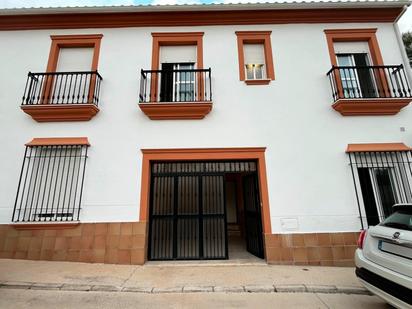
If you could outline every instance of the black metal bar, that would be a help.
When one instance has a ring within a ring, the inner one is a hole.
[[[354,99],[377,98],[398,98],[400,97],[411,98],[412,96],[407,78],[402,65],[387,65],[383,66],[334,66],[326,73],[329,78],[334,101],[341,99]],[[339,95],[334,95],[336,91]],[[342,97],[340,94],[342,91]]]
[[[73,72],[57,72],[35,73],[29,72],[26,83],[23,96],[22,105],[51,104],[84,104],[91,103],[97,106],[99,101],[100,87],[103,79],[97,71],[75,71]]]

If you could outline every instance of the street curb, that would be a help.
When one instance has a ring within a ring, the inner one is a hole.
[[[362,287],[354,286],[314,285],[305,285],[301,284],[289,285],[255,285],[233,286],[213,286],[159,287],[137,287],[130,286],[127,287],[108,285],[73,284],[67,283],[63,284],[51,283],[41,283],[21,282],[8,281],[0,283],[0,289],[15,289],[50,290],[54,291],[58,290],[65,291],[90,292],[107,292],[114,293],[118,292],[156,294],[165,293],[171,293],[175,294],[186,293],[312,293],[337,294],[373,295],[369,291]]]

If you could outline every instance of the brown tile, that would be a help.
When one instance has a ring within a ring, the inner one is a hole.
[[[82,236],[81,239],[81,249],[84,250],[91,250],[93,247],[94,237],[92,236]]]
[[[18,241],[18,237],[7,237],[4,246],[4,251],[9,252],[14,252],[17,248]]]
[[[321,247],[327,247],[331,246],[331,238],[329,233],[318,233],[317,235],[318,241],[318,245]]]
[[[95,224],[87,223],[83,224],[82,225],[82,236],[94,236],[95,226]]]
[[[304,247],[305,245],[304,241],[304,237],[303,234],[292,234],[292,241],[293,247]]]
[[[129,223],[121,223],[121,229],[120,234],[123,235],[132,235],[132,223],[128,222]]]
[[[108,226],[108,235],[120,235],[120,223],[109,223]]]
[[[331,247],[319,247],[319,252],[321,261],[322,260],[333,260],[333,256]]]
[[[345,259],[349,259],[354,260],[355,250],[356,252],[357,246],[346,246],[344,247],[345,253]]]
[[[132,250],[131,253],[131,264],[138,265],[143,265],[145,262],[145,251],[144,249],[140,249],[138,250]]]
[[[279,261],[283,260],[281,258],[281,253],[279,248],[266,248],[266,260],[272,262]]]
[[[26,259],[27,257],[27,251],[16,251],[13,257],[15,259]]]
[[[17,246],[17,250],[20,251],[27,251],[29,248],[31,237],[19,237],[19,238]]]
[[[106,249],[105,254],[105,258],[104,262],[106,263],[115,264],[117,263],[117,254],[118,250],[116,249]]]
[[[281,234],[281,246],[284,248],[291,248],[293,247],[293,243],[292,234]]]
[[[82,225],[80,224],[73,228],[73,227],[60,230],[58,233],[58,236],[61,230],[63,233],[62,237],[63,236],[70,237],[81,236],[82,234]]]
[[[15,237],[19,236],[19,230],[18,230],[14,228],[10,228],[7,233],[7,236],[10,237]]]
[[[91,263],[93,260],[93,250],[82,250],[80,251],[79,260],[80,262],[84,262]]]
[[[101,236],[95,236],[94,238],[93,245],[93,249],[100,250],[107,248],[106,247],[106,236],[105,236],[99,235]]]
[[[308,260],[307,252],[306,248],[293,248],[293,259],[295,263],[298,262],[307,262]]]
[[[317,247],[318,245],[318,243],[317,234],[313,233],[306,233],[308,234],[303,234],[304,238],[304,243],[306,247]]]
[[[54,237],[44,237],[42,243],[42,251],[45,250],[54,250],[54,247],[56,238]]]
[[[0,251],[3,251],[4,246],[6,241],[6,237],[4,236],[0,236]]]
[[[57,230],[52,230],[46,229],[48,230],[44,230],[44,237],[51,237],[55,236],[53,237],[57,236]]]
[[[146,235],[147,233],[147,226],[146,222],[133,222],[132,225],[133,235]]]
[[[117,263],[120,264],[130,264],[131,262],[131,250],[118,250],[117,255]]]
[[[132,245],[132,236],[120,236],[119,239],[119,249],[131,249]]]
[[[293,261],[293,249],[291,248],[282,248],[280,249],[281,255],[281,260],[285,262],[288,261]]]
[[[320,263],[321,266],[334,266],[334,261],[332,260],[321,260]]]
[[[117,249],[119,245],[119,242],[120,236],[116,235],[107,235],[106,238],[106,249]]]
[[[66,250],[68,249],[69,245],[69,241],[67,241],[71,238],[67,237],[56,237],[54,249],[55,251]]]
[[[307,248],[307,253],[308,261],[320,261],[320,257],[319,248],[315,247],[309,247],[311,248]]]
[[[29,247],[29,251],[37,251],[41,250],[42,244],[42,237],[38,237],[36,236],[31,238]]]
[[[132,244],[131,248],[136,249],[143,249],[145,248],[146,240],[146,236],[144,235],[133,235],[132,238]]]
[[[40,258],[40,250],[29,250],[27,253],[27,259],[32,260],[39,260]]]
[[[22,237],[31,237],[32,235],[32,231],[30,230],[21,230],[19,231],[19,235],[20,239]]]
[[[321,264],[321,262],[319,261],[310,261],[309,260],[308,265],[313,266],[320,266]]]
[[[343,234],[344,240],[344,244],[347,245],[356,245],[357,243],[357,233],[353,233],[349,232],[351,233],[345,233]]]
[[[6,251],[8,252],[2,251],[4,252],[0,252],[0,258],[8,259],[12,259],[14,255],[14,251]]]
[[[69,240],[69,249],[72,250],[80,250],[81,248],[81,237],[79,236],[75,236],[77,237],[70,237]]]
[[[341,260],[339,261],[334,261],[334,266],[343,267],[354,267],[355,265],[353,260]]]
[[[68,261],[75,262],[79,261],[80,251],[76,250],[69,250],[67,253],[66,260]]]
[[[93,252],[93,262],[96,263],[104,263],[105,257],[105,250],[103,249],[94,249]]]
[[[280,248],[281,246],[281,235],[277,234],[266,234],[265,237],[265,246],[267,247],[276,248]]]
[[[336,261],[345,259],[345,253],[344,246],[334,246],[336,247],[332,247],[332,250],[333,260]]]
[[[331,233],[331,242],[332,246],[339,246],[344,245],[344,240],[343,233]]]
[[[33,230],[32,232],[32,236],[35,237],[44,237],[45,231],[46,230],[42,230],[38,229],[40,230]]]
[[[54,254],[54,250],[48,249],[42,249],[40,253],[40,260],[52,260],[53,254]]]
[[[53,254],[52,259],[54,261],[66,261],[67,253],[65,250],[60,250],[56,251],[56,249]]]
[[[95,226],[95,236],[97,236],[106,235],[107,233],[108,228],[108,224],[106,223],[96,223]]]
[[[300,262],[295,262],[292,264],[296,265],[305,266],[309,264],[309,262],[307,261],[304,261]]]

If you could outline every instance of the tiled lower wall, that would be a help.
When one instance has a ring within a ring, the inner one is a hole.
[[[17,229],[11,225],[0,225],[0,258],[86,262],[120,264],[136,264],[141,265],[145,263],[147,226],[145,222],[127,222],[125,223],[83,223],[74,227],[66,228],[41,227],[29,229]],[[347,233],[319,233],[297,234],[265,234],[265,242],[266,258],[268,263],[273,264],[342,266],[353,266],[358,232],[349,232]]]
[[[145,260],[146,244],[146,224],[143,222],[129,222],[125,223],[86,223],[80,224],[74,227],[66,228],[49,227],[46,229],[40,227],[31,229],[17,229],[10,225],[0,225],[0,258],[9,258],[39,260],[68,261],[123,264],[144,264]]]
[[[267,262],[271,264],[311,265],[334,266],[354,266],[354,253],[357,247],[358,232],[346,232],[344,233],[318,233],[296,234],[265,234],[265,242]]]

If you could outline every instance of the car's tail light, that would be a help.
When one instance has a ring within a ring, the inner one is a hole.
[[[367,230],[362,230],[359,236],[357,243],[358,248],[363,249],[364,241],[364,240],[366,236]]]

